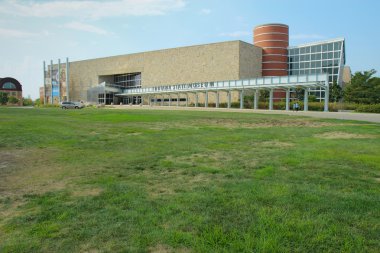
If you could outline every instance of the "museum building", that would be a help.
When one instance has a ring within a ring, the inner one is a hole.
[[[224,102],[242,102],[244,94],[255,94],[256,101],[258,91],[265,89],[270,91],[270,102],[292,98],[292,90],[302,87],[307,95],[314,95],[321,101],[328,98],[327,89],[321,82],[326,77],[328,84],[335,82],[341,86],[350,80],[343,80],[350,68],[345,68],[345,38],[340,38],[294,46],[289,46],[289,26],[282,24],[263,24],[255,27],[253,33],[253,44],[241,41],[232,41],[168,49],[79,61],[54,64],[52,63],[46,68],[44,62],[44,86],[40,88],[41,99],[48,103],[55,103],[66,100],[105,104],[149,104],[170,105],[174,103],[179,106],[218,104]]]

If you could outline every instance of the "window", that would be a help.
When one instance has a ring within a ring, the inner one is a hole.
[[[336,59],[340,58],[340,52],[334,52],[334,58],[338,58]]]
[[[334,45],[334,49],[335,51],[340,50],[341,46],[340,47],[341,43],[339,42],[335,42]]]
[[[124,88],[131,89],[136,88],[140,88],[141,86],[141,73],[126,73],[128,74],[115,75],[114,77],[114,81],[116,86],[120,86]]]
[[[328,46],[328,51],[333,51],[333,43],[329,43]]]
[[[16,85],[11,82],[7,82],[3,84],[3,89],[16,89]]]
[[[300,54],[305,54],[305,48],[300,48]]]

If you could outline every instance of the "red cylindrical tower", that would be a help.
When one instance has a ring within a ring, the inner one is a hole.
[[[289,45],[289,29],[288,25],[282,24],[265,24],[254,27],[254,45],[261,47],[263,49],[262,60],[262,76],[284,76],[288,75],[287,56],[288,55],[287,48]]]

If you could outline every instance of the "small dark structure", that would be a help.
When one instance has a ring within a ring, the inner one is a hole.
[[[20,83],[20,82],[13,78],[9,77],[4,77],[6,78],[0,78],[0,92],[3,92],[8,93],[8,97],[14,97],[18,99],[20,101],[16,104],[22,106],[22,97],[23,99],[22,92],[22,86]]]

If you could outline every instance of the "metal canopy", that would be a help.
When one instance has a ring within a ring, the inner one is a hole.
[[[217,91],[220,90],[226,91],[250,89],[278,89],[301,88],[306,89],[314,87],[328,89],[329,85],[328,80],[328,74],[323,74],[301,75],[265,77],[251,79],[208,82],[186,84],[166,85],[143,88],[129,89],[124,89],[121,93],[115,94],[118,96],[134,96],[154,94],[159,94],[195,92]]]

